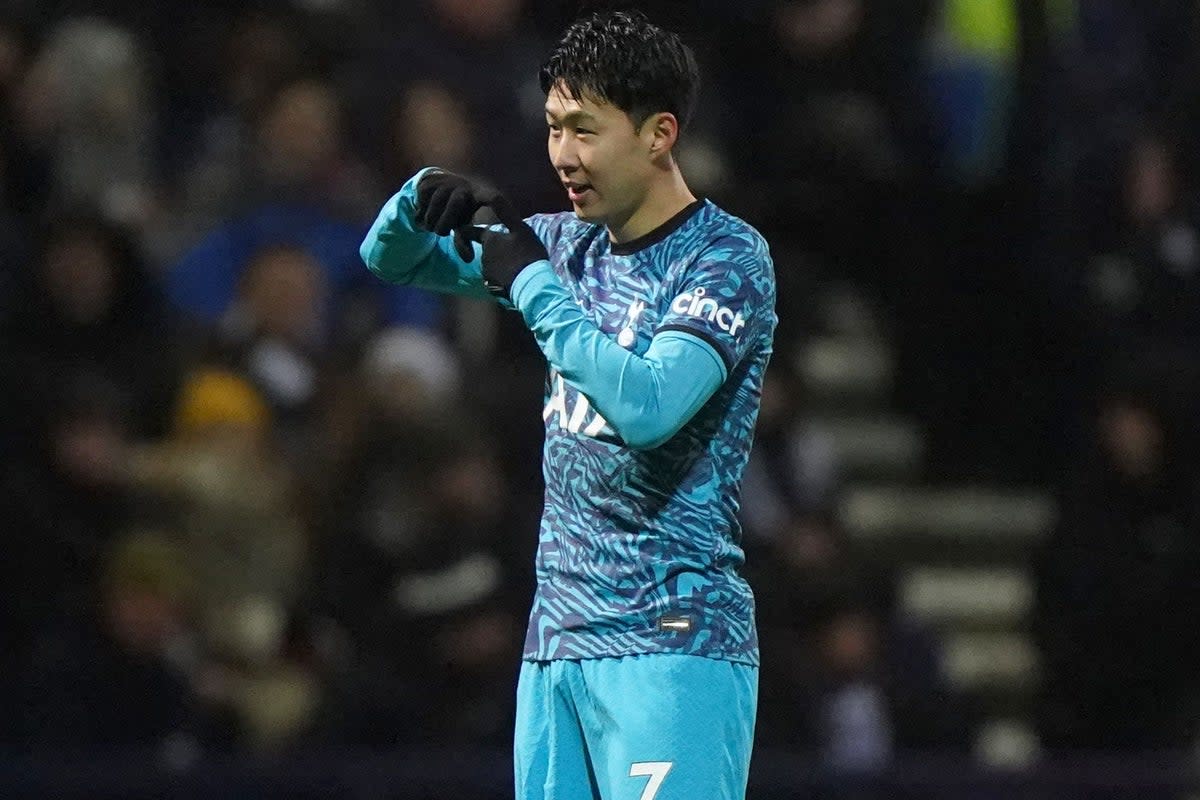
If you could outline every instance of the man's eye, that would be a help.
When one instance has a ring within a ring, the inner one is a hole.
[[[578,128],[576,131],[577,135],[593,135],[594,131],[587,129]]]
[[[560,125],[550,124],[548,126],[550,131],[556,134],[561,133],[562,129]]]

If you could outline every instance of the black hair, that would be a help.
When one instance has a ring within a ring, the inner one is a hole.
[[[652,24],[642,13],[634,11],[598,12],[578,20],[570,26],[540,71],[539,77],[542,90],[547,93],[560,82],[570,97],[577,99],[587,96],[613,105],[625,112],[638,127],[653,114],[667,111],[675,116],[682,131],[690,120],[699,88],[699,71],[694,54],[678,35]]]

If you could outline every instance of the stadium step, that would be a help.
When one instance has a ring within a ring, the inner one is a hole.
[[[1032,724],[1024,718],[1004,717],[997,717],[984,722],[977,733],[974,742],[973,753],[977,762],[988,767],[1003,769],[1026,768],[1036,760],[1040,752],[1040,744],[1038,736]]]
[[[1054,504],[1049,495],[1040,491],[1020,491],[983,487],[950,487],[852,486],[842,493],[838,506],[838,515],[842,524],[855,539],[875,543],[895,538],[908,540],[928,538],[942,545],[963,546],[974,542],[1028,545],[1040,538],[1053,522]]]
[[[894,357],[887,343],[874,337],[834,335],[813,337],[798,351],[794,368],[804,384],[806,396],[817,405],[885,405],[891,391],[894,368]]]
[[[947,635],[943,642],[943,664],[948,678],[958,689],[980,693],[995,692],[1028,695],[1036,685],[1039,661],[1036,649],[1028,636],[1017,632],[979,633],[972,632]]]
[[[826,283],[817,292],[813,317],[821,329],[831,334],[864,337],[878,337],[886,330],[881,309],[853,284],[845,282]]]
[[[853,480],[870,479],[899,479],[915,477],[922,467],[925,448],[924,435],[917,424],[897,416],[875,414],[858,416],[819,416],[811,418],[809,425],[813,433],[829,443],[834,461],[843,479]]]
[[[876,309],[852,288],[833,287],[820,300],[815,317],[821,331],[797,353],[795,367],[804,384],[811,433],[827,445],[843,484],[836,512],[843,527],[871,558],[899,568],[898,601],[903,614],[934,627],[940,636],[943,666],[952,685],[969,697],[972,709],[983,717],[973,745],[979,762],[998,767],[1021,766],[1037,755],[1037,738],[1028,722],[1039,673],[1038,653],[1025,629],[1034,603],[1034,586],[1028,567],[1028,553],[1054,523],[1055,503],[1047,492],[978,485],[921,485],[927,442],[920,426],[889,411],[896,366],[891,344]]]
[[[1033,603],[1034,591],[1031,578],[1026,570],[1010,567],[955,568],[920,566],[908,570],[901,576],[899,588],[900,607],[907,614],[945,629],[1013,628],[1025,624]]]

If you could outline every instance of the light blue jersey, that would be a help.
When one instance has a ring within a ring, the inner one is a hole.
[[[585,396],[551,366],[543,415],[546,433],[544,457],[545,501],[537,558],[537,587],[523,656],[529,660],[615,656],[661,652],[687,653],[758,664],[752,592],[738,572],[744,560],[737,517],[740,480],[749,454],[776,319],[774,270],[764,240],[752,227],[707,201],[697,201],[648,237],[614,246],[605,227],[582,222],[572,213],[535,216],[528,221],[546,245],[556,278],[599,329],[636,354],[645,354],[654,335],[674,330],[703,340],[720,359],[725,378],[715,393],[668,441],[649,449],[631,449]]]
[[[581,221],[572,213],[534,216],[527,221],[544,243],[550,258],[524,269],[513,284],[512,295],[549,362],[545,407],[545,501],[536,560],[537,585],[524,651],[525,660],[582,659],[660,653],[688,654],[758,665],[753,596],[739,572],[744,560],[737,517],[740,480],[748,458],[776,322],[774,269],[764,240],[751,226],[707,201],[697,201],[656,230],[637,240],[614,246],[605,227]],[[369,268],[384,280],[486,298],[477,260],[462,262],[448,240],[416,229],[411,220],[419,172],[384,208],[360,250]]]

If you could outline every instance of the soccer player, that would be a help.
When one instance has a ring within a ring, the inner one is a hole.
[[[515,741],[516,796],[521,800],[731,800],[745,795],[756,708],[758,652],[751,591],[738,572],[744,560],[736,512],[776,321],[773,267],[764,239],[746,223],[690,192],[673,151],[694,104],[698,79],[695,57],[677,36],[632,13],[606,13],[582,19],[569,28],[541,71],[550,158],[574,211],[521,219],[504,198],[436,167],[422,170],[386,203],[360,249],[370,271],[387,281],[497,301],[519,312],[548,361],[544,448],[545,501],[536,560],[537,582],[518,687]],[[472,216],[488,204],[502,224],[476,227]]]

